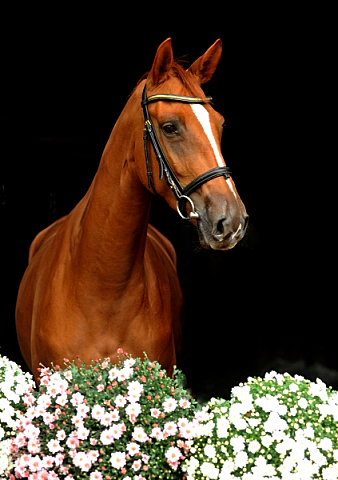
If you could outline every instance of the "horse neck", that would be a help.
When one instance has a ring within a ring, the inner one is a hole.
[[[135,130],[137,123],[137,134],[142,137],[142,113],[137,101],[131,97],[116,123],[104,150],[98,170],[89,192],[87,193],[81,226],[76,258],[76,267],[81,283],[90,284],[90,288],[111,296],[112,291],[122,294],[133,281],[137,284],[143,272],[143,263],[151,199],[151,195],[142,184],[136,172],[135,163],[135,155],[145,155],[142,151],[136,149]]]

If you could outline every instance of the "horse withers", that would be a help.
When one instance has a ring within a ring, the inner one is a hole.
[[[159,45],[150,73],[138,83],[116,123],[104,150],[98,170],[87,193],[67,216],[61,218],[37,235],[30,246],[29,263],[19,287],[16,311],[16,324],[20,349],[27,364],[36,377],[38,365],[62,364],[65,358],[88,362],[96,358],[116,360],[117,349],[121,347],[134,356],[142,356],[145,351],[151,360],[157,360],[171,375],[180,341],[180,315],[182,295],[176,268],[175,251],[170,242],[148,222],[152,195],[156,193],[197,227],[202,246],[216,250],[227,250],[234,247],[244,236],[247,224],[247,214],[221,153],[220,144],[224,119],[213,108],[200,87],[212,77],[220,58],[222,47],[219,39],[186,70],[173,57],[170,38]]]

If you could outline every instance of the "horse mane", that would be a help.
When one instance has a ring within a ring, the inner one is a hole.
[[[164,81],[168,80],[170,76],[178,77],[191,96],[197,97],[201,95],[200,86],[195,76],[189,71],[182,66],[187,63],[186,61],[181,59],[176,59],[172,65],[165,80]],[[137,87],[142,81],[148,77],[149,71],[144,73],[137,83],[135,87],[131,93],[130,96],[133,94]]]

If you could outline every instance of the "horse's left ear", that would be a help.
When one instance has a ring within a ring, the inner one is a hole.
[[[219,38],[208,50],[191,65],[188,69],[191,73],[197,77],[200,84],[205,83],[210,80],[214,73],[216,69],[220,59],[222,51],[222,42]]]

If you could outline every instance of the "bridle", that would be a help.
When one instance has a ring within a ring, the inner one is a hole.
[[[189,183],[187,186],[183,187],[173,171],[162,149],[153,124],[149,114],[147,104],[157,101],[173,101],[192,104],[204,104],[210,101],[211,97],[202,98],[167,94],[158,94],[147,97],[145,84],[143,91],[141,105],[143,109],[145,124],[143,136],[147,171],[148,181],[148,187],[155,191],[153,183],[151,166],[149,157],[148,138],[150,138],[159,166],[159,179],[161,180],[164,176],[167,184],[172,190],[177,200],[176,204],[178,213],[183,219],[190,220],[199,218],[198,212],[196,212],[194,204],[189,195],[203,184],[212,179],[222,176],[226,179],[231,176],[231,170],[225,166],[216,167],[200,175]],[[190,216],[186,216],[186,201],[190,202],[191,208]]]

